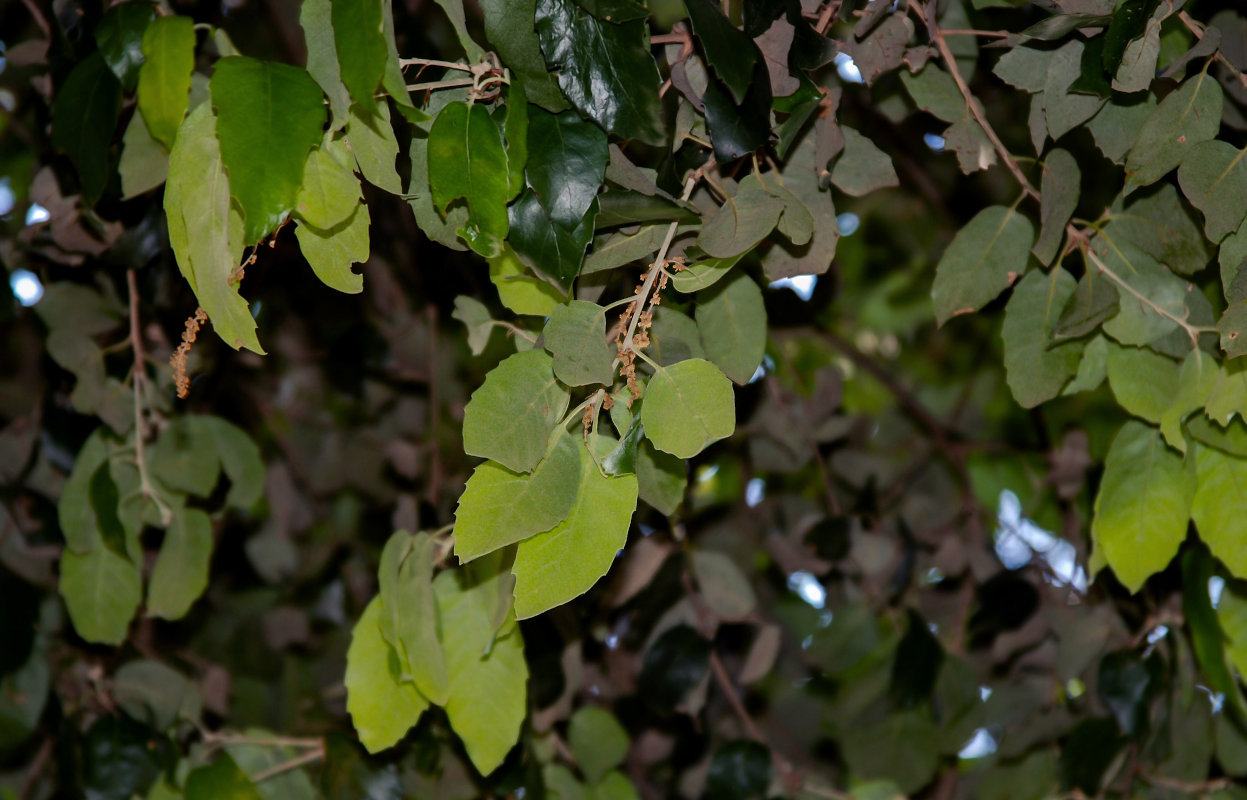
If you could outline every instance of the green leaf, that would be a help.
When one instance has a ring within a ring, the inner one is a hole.
[[[382,636],[380,622],[383,612],[381,597],[374,597],[355,626],[347,656],[347,662],[344,680],[347,692],[347,709],[362,743],[371,754],[389,748],[399,741],[417,722],[429,704],[412,683],[403,680],[403,669],[397,654]]]
[[[1220,377],[1217,363],[1209,354],[1199,349],[1192,349],[1183,361],[1177,376],[1177,392],[1171,403],[1161,416],[1160,429],[1167,443],[1172,447],[1185,454],[1187,449],[1186,438],[1183,433],[1182,424],[1188,415],[1203,408]]]
[[[958,232],[937,265],[932,294],[937,322],[942,325],[954,316],[975,311],[995,298],[1025,272],[1033,239],[1033,228],[1030,221],[1013,209],[1002,206],[991,206],[980,212]]]
[[[670,454],[657,450],[647,438],[640,442],[637,452],[636,471],[639,487],[640,499],[667,516],[674,514],[683,500],[687,482],[687,467],[685,461]]]
[[[1215,572],[1215,563],[1203,548],[1194,548],[1186,552],[1182,560],[1182,611],[1190,630],[1192,647],[1198,662],[1211,687],[1224,695],[1238,720],[1247,711],[1241,689],[1231,669],[1227,654],[1226,637],[1211,602],[1208,585]]]
[[[200,597],[207,586],[213,545],[212,526],[208,515],[197,509],[180,508],[174,512],[172,523],[166,532],[151,575],[147,596],[147,612],[149,616],[175,620],[185,616],[196,599]]]
[[[1032,408],[1057,396],[1066,383],[1076,374],[1082,356],[1083,342],[1068,342],[1052,345],[1052,333],[1058,316],[1076,290],[1075,280],[1063,268],[1056,267],[1047,275],[1040,271],[1032,271],[1015,287],[1006,308],[1001,334],[1004,345],[1004,363],[1008,384],[1017,403],[1026,408]]]
[[[352,105],[345,134],[360,173],[372,184],[392,194],[401,194],[401,182],[395,167],[398,147],[391,123],[391,116],[387,103],[377,104],[375,111],[369,111]]]
[[[1169,449],[1154,428],[1133,420],[1125,423],[1114,439],[1105,462],[1105,470],[1095,502],[1095,513],[1092,523],[1092,536],[1120,581],[1132,592],[1137,592],[1151,575],[1164,569],[1176,553],[1186,534],[1191,499],[1195,488],[1194,476],[1175,452]]]
[[[503,133],[506,149],[508,168],[509,199],[514,199],[525,187],[525,171],[529,157],[528,141],[530,112],[522,84],[517,82],[508,87],[503,126]]]
[[[219,463],[211,430],[201,423],[200,416],[186,416],[175,419],[156,441],[148,452],[149,463],[155,480],[172,490],[185,492],[201,497],[208,497],[216,486],[220,470]]]
[[[658,93],[660,78],[656,65],[649,51],[648,29],[645,21],[639,20],[618,24],[600,21],[570,0],[536,0],[535,25],[541,48],[550,71],[556,74],[559,86],[572,105],[607,131],[627,139],[638,139],[648,144],[659,145],[664,141]]]
[[[1247,297],[1233,299],[1217,323],[1220,345],[1222,349],[1229,357],[1234,358],[1247,354],[1247,311]]]
[[[338,160],[331,152],[318,147],[308,153],[303,175],[303,181],[298,191],[294,211],[298,217],[312,226],[324,230],[331,229],[348,220],[356,210],[362,199],[361,184],[352,171]]]
[[[85,203],[93,206],[102,193],[109,175],[109,147],[121,107],[122,85],[97,51],[79,62],[69,73],[55,95],[52,124],[52,145],[67,154],[77,170]]]
[[[1184,194],[1191,203],[1205,215],[1204,231],[1211,241],[1219,242],[1240,227],[1247,212],[1247,208],[1240,201],[1247,193],[1247,164],[1244,160],[1247,149],[1239,150],[1224,141],[1213,140],[1201,143],[1192,148],[1182,161],[1178,174],[1178,180]]]
[[[1087,130],[1091,133],[1096,145],[1105,156],[1117,164],[1123,163],[1134,144],[1144,123],[1156,108],[1157,100],[1152,93],[1129,96],[1119,95],[1109,100],[1086,124]]]
[[[245,226],[242,244],[254,244],[275,229],[294,207],[308,152],[319,143],[327,117],[321,90],[305,69],[233,55],[218,61],[210,83],[211,101],[216,113],[221,159],[228,173],[230,192],[242,208]]]
[[[526,189],[508,209],[508,243],[523,263],[565,291],[569,290],[580,271],[586,247],[592,239],[597,208],[596,201],[591,205],[576,227],[569,229],[551,220],[532,189]]]
[[[762,361],[766,345],[767,319],[762,293],[751,277],[743,272],[738,272],[699,295],[695,314],[699,335],[707,357],[737,384],[743,385],[751,379]]]
[[[1159,0],[1124,0],[1115,10],[1104,34],[1102,65],[1105,72],[1110,76],[1116,74],[1128,47],[1131,42],[1142,37],[1151,14],[1159,4]]]
[[[1150,256],[1177,273],[1187,275],[1197,273],[1207,265],[1211,257],[1208,243],[1201,232],[1198,223],[1192,218],[1175,187],[1165,182],[1157,190],[1127,206],[1123,212],[1116,214],[1104,229],[1105,240],[1116,242],[1124,238]]]
[[[556,377],[568,386],[578,386],[599,384],[609,385],[612,379],[615,349],[606,339],[606,310],[594,303],[578,299],[556,308],[551,314],[544,330],[544,346],[553,356],[553,370]]]
[[[672,279],[672,285],[679,291],[683,293],[690,293],[711,287],[731,272],[731,268],[741,259],[744,254],[727,258],[702,258],[675,274]]]
[[[708,255],[721,258],[739,257],[753,248],[774,229],[784,209],[784,202],[770,194],[760,179],[752,173],[742,180],[735,195],[727,197],[725,202],[707,221],[698,237],[698,246]]]
[[[317,800],[319,796],[307,770],[290,768],[290,762],[300,756],[306,756],[307,750],[263,744],[233,742],[225,745],[225,749],[243,771],[254,782],[263,800]],[[250,728],[243,734],[258,740],[274,739],[271,732],[262,728]]]
[[[263,494],[265,469],[258,446],[243,430],[221,418],[213,416],[199,416],[197,424],[211,432],[222,469],[232,483],[224,502],[229,506],[243,510],[250,510]]]
[[[457,40],[465,52],[469,62],[478,62],[485,53],[478,44],[472,39],[467,30],[463,0],[435,0],[447,15],[455,32]]]
[[[585,706],[574,712],[568,724],[567,743],[585,779],[592,784],[599,783],[608,772],[623,763],[632,742],[626,730],[609,710],[594,706]]]
[[[164,16],[156,19],[148,26],[142,40],[142,51],[145,59],[139,72],[138,83],[138,107],[152,136],[171,149],[179,127],[188,109],[191,78],[194,66],[195,35],[192,18],[184,16]]]
[[[772,106],[771,89],[765,66],[761,62],[755,68],[749,91],[742,102],[736,103],[719,80],[710,80],[702,96],[705,118],[716,157],[720,163],[727,163],[748,155],[766,146],[770,139],[770,113]]]
[[[830,268],[840,237],[836,211],[832,201],[831,192],[820,189],[819,176],[826,164],[820,164],[819,147],[808,135],[801,140],[783,168],[781,174],[786,189],[799,199],[812,215],[814,222],[811,241],[799,246],[780,241],[763,254],[762,260],[765,277],[771,281],[797,275],[823,274]]]
[[[582,275],[611,269],[643,260],[649,261],[659,248],[667,233],[668,224],[642,225],[634,234],[625,230],[597,237],[593,243],[592,249],[585,258],[580,271]]]
[[[334,130],[346,124],[350,98],[349,92],[342,81],[336,48],[335,35],[332,19],[332,0],[303,0],[300,7],[299,24],[302,29],[307,52],[306,70],[320,86],[328,99]]]
[[[1043,163],[1041,186],[1041,218],[1040,232],[1031,250],[1038,260],[1045,265],[1051,264],[1057,254],[1064,237],[1064,230],[1078,203],[1081,192],[1081,173],[1073,156],[1065,149],[1055,149],[1048,154]]]
[[[122,83],[126,91],[134,91],[139,69],[144,59],[142,48],[143,35],[147,27],[156,16],[155,6],[147,2],[125,2],[112,6],[101,18],[93,33],[100,54],[111,71]]]
[[[877,720],[856,726],[852,734],[844,738],[844,757],[856,778],[886,778],[894,782],[905,796],[913,795],[930,780],[938,765],[938,731],[930,719],[919,710],[889,714]]]
[[[512,471],[523,472],[531,470],[547,453],[548,439],[567,409],[570,394],[554,378],[552,358],[539,349],[511,355],[490,371],[481,387],[473,393],[464,411],[463,435],[465,453],[495,460]]]
[[[1054,51],[1045,77],[1042,104],[1046,125],[1052,138],[1058,140],[1094,116],[1106,102],[1105,98],[1072,92],[1072,86],[1081,77],[1081,64],[1085,46],[1083,42],[1075,40],[1067,42]]]
[[[504,306],[517,314],[546,317],[558,306],[566,301],[566,296],[547,281],[536,278],[529,274],[511,246],[507,244],[500,255],[489,260],[490,268],[490,278],[498,291],[499,297]],[[539,204],[534,203],[539,210]]]
[[[711,550],[697,549],[692,551],[690,557],[692,574],[696,578],[699,595],[709,609],[722,620],[742,620],[757,608],[757,598],[747,576],[727,554]]]
[[[552,528],[567,518],[576,502],[580,476],[580,460],[575,442],[569,434],[559,435],[554,447],[531,474],[517,473],[489,460],[476,468],[466,484],[457,506],[455,524],[455,553],[462,563]]]
[[[718,5],[706,0],[684,0],[693,32],[701,43],[708,64],[730,92],[736,104],[742,103],[753,80],[754,69],[759,60],[759,51],[750,37],[733,25]]]
[[[187,775],[185,787],[185,800],[264,800],[253,783],[228,754],[221,754],[212,764],[195,769]]]
[[[529,101],[555,113],[569,107],[552,74],[548,71],[534,27],[536,0],[479,0],[484,22],[485,35],[503,61],[522,84]]]
[[[340,79],[354,101],[368,111],[376,110],[378,104],[374,96],[383,79],[388,55],[382,20],[386,12],[382,0],[331,0],[331,18]]]
[[[1142,92],[1148,89],[1156,76],[1158,60],[1161,54],[1162,42],[1162,23],[1171,11],[1170,7],[1159,8],[1144,20],[1142,35],[1130,42],[1125,48],[1119,65],[1113,74],[1112,89],[1123,93]],[[1148,0],[1154,8],[1159,5],[1158,1]],[[1109,43],[1106,35],[1105,52],[1109,51]],[[1121,12],[1116,12],[1113,19],[1115,23]]]
[[[96,526],[100,542],[105,547],[122,558],[128,558],[126,532],[118,513],[120,498],[117,486],[111,475],[110,465],[106,462],[99,465],[92,474],[89,489],[91,507],[95,510]]]
[[[1247,575],[1247,552],[1242,543],[1242,521],[1247,509],[1247,460],[1229,455],[1219,450],[1208,447],[1198,447],[1195,455],[1198,485],[1191,504],[1191,515],[1201,538],[1235,576]]]
[[[602,183],[608,155],[606,133],[571,110],[555,115],[535,108],[531,114],[527,135],[528,162],[527,167],[528,182],[552,221],[568,229],[576,228],[581,224]]]
[[[153,189],[165,182],[168,174],[169,154],[165,147],[152,137],[140,112],[132,116],[123,136],[121,157],[118,166],[118,172],[121,183],[123,200],[128,200]]]
[[[455,298],[455,308],[452,314],[453,318],[463,323],[468,329],[468,345],[474,356],[479,356],[485,349],[495,326],[489,309],[482,303],[474,298],[464,295],[460,295]]]
[[[215,132],[215,121],[205,103],[195,109],[183,123],[170,157],[169,175],[164,196],[164,206],[168,220],[170,242],[180,269],[222,340],[235,349],[244,346],[260,355],[264,353],[255,334],[256,324],[231,278],[241,259],[242,242],[234,242],[231,234],[230,191]]]
[[[1145,348],[1121,347],[1113,345],[1109,348],[1107,366],[1108,381],[1115,397],[1124,410],[1149,422],[1159,424],[1178,391],[1178,366],[1172,359]]]
[[[76,631],[85,640],[98,644],[120,645],[127,637],[129,625],[141,601],[142,590],[140,569],[130,560],[101,545],[82,555],[69,549],[63,551],[60,563],[60,581],[59,588]]]
[[[428,141],[428,165],[433,204],[443,215],[453,201],[463,199],[469,207],[469,216],[458,233],[475,251],[488,258],[498,255],[508,230],[506,203],[509,195],[507,161],[500,133],[484,105],[452,102],[439,112],[433,122]]]
[[[967,114],[965,102],[950,74],[932,65],[929,65],[916,74],[911,74],[907,71],[902,71],[899,76],[901,81],[910,97],[919,110],[927,112],[939,119],[950,123],[957,122]],[[1007,53],[998,63],[1006,64]],[[1026,48],[1013,48],[1017,50],[1029,50]]]
[[[841,126],[844,137],[844,148],[832,168],[831,180],[834,185],[851,196],[861,197],[877,189],[898,186],[899,181],[890,157],[869,139],[851,128]]]
[[[318,278],[329,287],[345,293],[360,293],[363,287],[363,276],[352,269],[352,264],[366,262],[370,255],[370,216],[367,204],[356,203],[354,211],[342,222],[327,230],[314,227],[308,224],[301,224],[296,227],[295,232],[301,251]]]
[[[647,195],[643,193],[624,189],[614,189],[596,196],[599,213],[594,225],[596,229],[661,221],[687,223],[695,223],[701,221],[696,208],[687,202],[678,202],[659,195]]]
[[[731,435],[735,428],[735,400],[730,381],[711,362],[695,358],[679,362],[667,368],[659,368],[647,384],[641,413],[647,436],[656,448],[679,458],[692,458],[710,444]]]
[[[90,484],[96,470],[103,464],[107,464],[110,456],[109,446],[103,428],[99,428],[84,443],[78,453],[72,470],[63,487],[58,504],[58,522],[67,546],[73,551],[84,554],[95,548],[99,536],[96,513],[90,498]]]
[[[1176,90],[1164,98],[1146,120],[1126,160],[1127,180],[1129,184],[1146,185],[1153,183],[1178,166],[1195,145],[1214,138],[1220,126],[1223,94],[1220,84],[1205,70],[1187,80]]]
[[[382,635],[393,647],[403,668],[403,679],[412,681],[423,696],[435,703],[444,704],[449,696],[449,684],[444,655],[437,631],[437,609],[432,587],[433,573],[439,544],[428,534],[420,532],[413,535],[401,530],[391,536],[383,550],[378,571],[381,603],[380,627]]]
[[[701,344],[700,333],[696,323],[692,318],[678,311],[673,307],[663,307],[655,311],[650,331],[651,345],[647,351],[651,358],[663,366],[668,366],[690,358],[706,358],[706,353]]]
[[[772,780],[772,756],[770,750],[765,744],[747,739],[738,739],[724,744],[716,750],[711,760],[706,778],[707,796],[729,800],[745,800],[766,795]]]
[[[491,599],[497,592],[496,584],[506,579],[505,571],[470,587],[462,586],[457,571],[444,571],[434,581],[450,683],[450,697],[445,707],[452,728],[462,740],[473,765],[482,775],[488,775],[498,767],[518,739],[528,706],[526,688],[528,672],[520,629],[512,623],[508,632],[495,638]]]
[[[196,685],[184,675],[158,661],[139,660],[128,662],[119,668],[113,677],[113,694],[121,708],[133,718],[159,730],[166,730],[180,719],[197,721],[202,711],[202,698]]]
[[[1205,409],[1207,417],[1223,427],[1229,424],[1236,415],[1243,416],[1247,410],[1247,364],[1241,359],[1232,359],[1222,363],[1207,399]]]
[[[515,578],[515,612],[518,619],[526,619],[568,602],[589,590],[610,568],[617,553],[626,543],[630,521],[637,502],[638,493],[637,478],[633,475],[603,476],[582,441],[576,445],[579,461],[578,488],[568,516],[553,528],[521,541],[517,549],[513,571]]]

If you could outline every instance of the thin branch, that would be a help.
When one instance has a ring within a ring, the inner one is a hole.
[[[473,72],[474,66],[469,64],[431,59],[417,58],[409,58],[403,59],[399,59],[400,68],[404,68],[415,65],[423,67],[439,67],[464,71],[469,72]]]
[[[37,26],[42,30],[46,38],[51,40],[52,36],[52,30],[45,16],[35,0],[22,0],[23,5],[27,8]]]
[[[971,36],[989,38],[1008,38],[1015,35],[1004,31],[992,31],[972,29],[956,29],[947,28],[941,29],[941,33],[946,36],[952,35]]]
[[[18,800],[25,800],[32,796],[39,778],[53,754],[54,740],[51,736],[46,736],[31,761],[28,769],[18,790],[17,796]]]
[[[258,783],[310,763],[323,759],[326,754],[322,746],[261,771],[251,777],[252,783]]]
[[[1227,68],[1243,87],[1247,89],[1247,76],[1217,49],[1213,54],[1213,58]],[[1179,19],[1198,39],[1202,40],[1206,31],[1206,27],[1192,18],[1185,10],[1178,12]]]
[[[151,482],[147,467],[145,447],[146,429],[143,417],[143,395],[146,372],[145,356],[138,307],[139,297],[135,270],[129,269],[127,273],[127,282],[129,297],[130,342],[133,350],[134,360],[133,376],[135,444],[135,460],[140,482],[140,490],[144,500],[150,500],[157,506],[162,523],[167,526],[172,520],[172,512],[168,507],[157,495]]]
[[[261,737],[215,731],[203,731],[204,742],[213,746],[222,746],[231,744],[270,747],[316,748],[323,748],[323,739],[310,737]]]

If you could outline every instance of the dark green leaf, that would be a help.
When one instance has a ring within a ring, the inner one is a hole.
[[[1081,192],[1081,173],[1073,156],[1065,149],[1055,149],[1044,159],[1041,183],[1041,224],[1039,234],[1031,250],[1038,260],[1045,265],[1051,264],[1056,256],[1064,237],[1064,230],[1078,203]]]
[[[1247,209],[1239,200],[1247,194],[1247,164],[1244,160],[1247,148],[1240,150],[1223,141],[1213,140],[1198,144],[1184,157],[1178,172],[1178,179],[1184,195],[1204,216],[1204,231],[1211,242],[1219,242],[1240,227]]]
[[[524,177],[529,157],[529,148],[528,143],[530,114],[523,84],[516,82],[508,88],[503,125],[503,137],[505,142],[508,166],[509,200],[518,195],[525,188]]]
[[[104,546],[121,558],[128,559],[126,533],[118,514],[118,508],[120,497],[116,484],[111,475],[109,462],[105,461],[96,468],[90,482],[90,501],[95,513],[98,532]]]
[[[615,189],[596,196],[599,210],[595,222],[595,229],[601,229],[657,221],[693,222],[700,219],[696,210],[687,205],[666,198],[660,195],[647,195],[632,191]],[[666,226],[662,226],[660,230],[665,237]]]
[[[1220,126],[1223,92],[1216,80],[1205,71],[1188,79],[1176,90],[1164,98],[1144,122],[1137,140],[1128,155],[1126,165],[1128,182],[1137,185],[1150,185],[1178,166],[1195,145],[1214,138]]]
[[[841,127],[844,137],[844,149],[835,162],[831,175],[831,181],[837,188],[854,197],[861,197],[877,189],[900,185],[890,157],[869,139],[849,127]]]
[[[122,85],[97,51],[79,62],[66,78],[56,95],[52,123],[52,144],[67,154],[78,171],[84,202],[93,206],[103,192],[109,173],[109,148],[121,105]]]
[[[141,47],[144,31],[156,15],[155,7],[150,2],[132,1],[112,6],[100,20],[94,31],[94,36],[100,53],[108,67],[122,83],[126,91],[133,91],[137,82],[139,68],[143,61],[143,55]]]
[[[580,271],[586,249],[593,236],[594,222],[597,216],[596,204],[591,204],[586,214],[581,217],[574,228],[568,228],[551,220],[534,192],[529,188],[508,209],[508,241],[522,262],[565,292],[569,290]]]
[[[331,0],[331,17],[340,78],[354,101],[369,111],[374,111],[377,106],[375,95],[384,73],[388,54],[383,32],[383,5],[381,0]]]
[[[592,14],[597,18],[606,22],[622,23],[647,18],[650,13],[649,9],[642,3],[635,0],[576,0],[577,5]]]
[[[736,105],[742,104],[754,78],[754,69],[760,60],[757,47],[747,35],[735,27],[724,15],[719,5],[708,0],[686,0],[685,5],[694,33],[700,42],[705,53],[707,65],[711,68],[731,94]]]
[[[681,624],[664,631],[645,652],[639,680],[640,694],[659,711],[669,712],[678,707],[685,697],[708,673],[711,644],[692,627]]]
[[[608,156],[606,133],[571,110],[556,115],[534,108],[528,127],[528,153],[527,178],[530,185],[552,221],[568,229],[580,228],[602,182]]]
[[[899,708],[910,708],[926,703],[933,691],[944,660],[944,650],[923,619],[915,610],[909,609],[906,632],[898,643],[891,671],[888,693],[893,703]]]
[[[1033,240],[1033,228],[1030,222],[1015,210],[1001,206],[992,206],[980,212],[959,231],[944,253],[937,267],[932,292],[937,322],[942,325],[954,316],[975,311],[993,299],[1025,272]]]
[[[1159,4],[1161,0],[1124,0],[1114,11],[1104,34],[1101,61],[1105,73],[1111,76],[1116,75],[1129,43],[1141,37],[1153,12]]]
[[[742,101],[736,102],[718,80],[712,79],[707,86],[702,99],[705,107],[705,116],[716,158],[723,163],[741,158],[765,146],[770,138],[770,113],[772,98],[764,64],[758,64],[748,89]]]
[[[1052,333],[1054,339],[1074,338],[1083,336],[1095,330],[1103,322],[1117,314],[1119,306],[1119,299],[1117,290],[1110,280],[1102,275],[1096,270],[1089,270],[1078,283],[1068,300]]]
[[[736,740],[725,744],[718,748],[712,757],[706,779],[706,796],[728,800],[753,800],[766,797],[772,777],[771,754],[766,745],[750,740]],[[876,0],[882,5],[888,5],[884,0]]]
[[[1135,650],[1120,650],[1105,655],[1099,665],[1096,686],[1100,698],[1113,714],[1123,734],[1132,738],[1142,738],[1148,730],[1151,702],[1160,691],[1163,679],[1162,668],[1155,655],[1144,660]]]
[[[435,116],[428,140],[428,172],[434,207],[445,216],[453,201],[463,199],[468,206],[469,216],[458,233],[475,251],[487,257],[497,256],[508,230],[506,202],[509,195],[507,159],[500,133],[485,105],[453,101]]]
[[[544,57],[534,28],[536,0],[478,0],[484,19],[485,34],[504,62],[523,85],[529,100],[551,112],[558,112],[569,107],[552,75],[547,71]]]
[[[783,201],[773,196],[757,176],[750,174],[742,180],[735,195],[727,197],[724,203],[707,221],[698,237],[698,246],[708,255],[720,258],[733,258],[749,251],[773,230],[784,208]]]
[[[172,756],[172,748],[167,738],[124,716],[105,716],[96,720],[87,731],[82,742],[82,780],[88,796],[94,800],[129,800],[136,795],[145,795],[161,771],[169,766]],[[188,791],[188,799],[194,800]]]

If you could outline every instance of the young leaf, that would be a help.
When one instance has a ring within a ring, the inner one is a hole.
[[[530,118],[527,135],[528,164],[527,169],[528,181],[552,222],[573,230],[581,224],[601,185],[608,157],[606,133],[571,110],[556,115],[534,108]]]
[[[507,232],[508,167],[500,133],[484,105],[452,102],[439,112],[433,122],[428,139],[428,172],[434,206],[444,215],[452,201],[462,199],[468,204],[469,216],[458,232],[473,250],[488,258],[498,255]]]
[[[383,18],[388,11],[380,0],[331,0],[331,18],[340,78],[354,101],[368,111],[376,110],[377,104],[374,96],[382,80],[388,56],[383,26]]]
[[[1155,182],[1180,164],[1195,145],[1214,138],[1220,126],[1223,97],[1222,89],[1215,79],[1205,70],[1186,81],[1176,90],[1164,98],[1143,124],[1136,142],[1128,155],[1126,163],[1128,184],[1147,185]]]
[[[442,646],[437,634],[437,611],[432,585],[434,567],[438,543],[428,534],[420,532],[413,535],[401,530],[391,536],[383,550],[378,571],[381,606],[380,626],[382,635],[394,649],[403,668],[403,680],[412,680],[422,695],[435,703],[445,704],[449,693],[449,683]]]
[[[1242,522],[1247,509],[1247,460],[1237,458],[1210,447],[1199,447],[1196,452],[1197,486],[1191,505],[1191,516],[1199,532],[1200,537],[1235,576],[1247,576],[1247,549],[1242,546]]]
[[[731,277],[718,283],[714,287],[699,295],[695,314],[700,339],[708,359],[737,384],[743,385],[749,381],[762,361],[766,344],[767,318],[761,291],[750,276],[742,272],[737,272]]]
[[[213,545],[211,522],[207,514],[197,509],[182,508],[175,511],[172,523],[166,532],[152,572],[147,595],[147,612],[149,616],[173,620],[182,618],[207,586]]]
[[[954,316],[975,311],[994,299],[1026,270],[1033,239],[1033,228],[1030,222],[1015,210],[1002,206],[991,206],[980,212],[958,232],[938,263],[931,293],[937,321],[941,326]]]
[[[67,154],[77,170],[85,203],[92,206],[98,200],[107,182],[109,169],[108,149],[121,107],[122,85],[98,52],[86,57],[71,70],[55,96],[52,124],[52,144]]]
[[[575,502],[567,518],[551,529],[520,542],[512,571],[515,576],[515,615],[520,619],[532,617],[565,603],[586,592],[608,571],[618,552],[626,543],[629,525],[638,497],[637,478],[633,475],[603,476],[583,442],[575,444],[579,457],[579,483]]]
[[[679,458],[692,458],[710,444],[731,435],[735,428],[735,404],[731,383],[716,366],[705,360],[693,358],[657,370],[647,385],[641,414],[646,435],[656,448]]]
[[[403,680],[403,669],[397,654],[382,636],[380,622],[383,611],[381,597],[374,597],[356,624],[348,651],[344,682],[347,692],[347,708],[361,742],[371,754],[393,746],[416,724],[429,703],[417,690],[414,684]]]
[[[118,646],[126,639],[130,622],[138,608],[142,595],[140,570],[132,561],[99,544],[83,555],[66,549],[61,556],[59,592],[64,599],[76,633],[88,642]]]
[[[1049,276],[1037,270],[1030,273],[1015,287],[1006,307],[1001,334],[1004,344],[1004,362],[1008,384],[1016,401],[1025,408],[1032,408],[1057,396],[1063,387],[1077,371],[1083,348],[1082,342],[1066,342],[1053,346],[1051,340],[1057,317],[1075,291],[1075,281],[1063,268],[1055,267]]]
[[[210,83],[212,105],[216,111],[221,160],[229,174],[229,190],[242,207],[245,225],[243,244],[254,244],[276,228],[294,206],[308,152],[319,143],[327,116],[320,88],[304,69],[234,55],[217,61]]]
[[[580,300],[574,300],[553,310],[544,332],[545,347],[553,356],[553,371],[558,379],[569,386],[576,386],[600,384],[609,385],[612,378],[615,349],[605,338],[605,310],[596,304]]]
[[[156,19],[147,27],[142,43],[144,59],[138,78],[138,106],[152,136],[161,142],[168,148],[172,148],[178,129],[187,110],[194,62],[195,35],[192,18],[184,16],[164,16]]]
[[[1184,466],[1181,456],[1168,448],[1155,428],[1133,420],[1122,426],[1111,445],[1105,464],[1105,471],[1095,503],[1092,536],[1120,581],[1132,592],[1137,592],[1151,575],[1164,569],[1176,553],[1186,534],[1191,498],[1195,488],[1194,474]]]
[[[455,524],[455,553],[461,562],[466,562],[554,527],[566,518],[576,502],[580,471],[576,443],[569,434],[561,434],[550,453],[531,474],[515,473],[489,460],[476,468],[466,484],[457,506]]]
[[[567,409],[569,394],[554,377],[552,358],[543,351],[533,350],[510,356],[491,371],[480,388],[473,393],[464,411],[463,435],[465,453],[495,460],[516,473],[532,470],[547,453],[548,439]]]

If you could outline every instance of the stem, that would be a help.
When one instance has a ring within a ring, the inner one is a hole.
[[[224,732],[204,731],[203,736],[205,743],[215,746],[220,746],[232,744],[271,747],[318,748],[323,748],[323,740],[319,738],[305,737],[258,737]]]
[[[508,321],[496,320],[491,320],[495,326],[502,327],[513,335],[518,336],[535,345],[537,339],[536,335]]]
[[[252,783],[258,783],[304,765],[324,758],[325,754],[323,745],[318,748],[299,755],[257,773],[251,777]]]
[[[416,65],[427,67],[439,67],[469,72],[473,72],[473,66],[459,62],[452,62],[432,59],[414,58],[399,58],[400,69]]]
[[[470,86],[475,84],[475,78],[463,78],[440,81],[411,84],[406,85],[407,91],[411,92],[425,90],[432,90],[444,88],[450,88],[466,86]]]
[[[129,339],[134,353],[133,387],[134,399],[135,453],[136,466],[139,476],[141,493],[144,499],[150,500],[156,505],[163,525],[168,526],[172,520],[172,512],[156,494],[150,480],[147,468],[145,448],[146,432],[142,413],[143,405],[142,398],[146,373],[144,348],[141,333],[138,306],[139,298],[137,289],[136,272],[130,268],[127,272],[127,283],[129,295],[129,314],[130,328]]]

